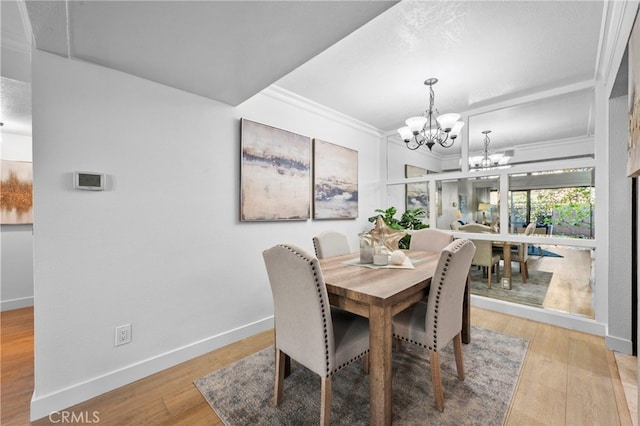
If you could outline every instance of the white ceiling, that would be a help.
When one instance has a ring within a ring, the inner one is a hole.
[[[519,144],[555,139],[584,137],[593,134],[593,92],[587,88],[597,76],[603,21],[604,1],[432,1],[389,2],[373,1],[283,1],[153,1],[66,1],[25,2],[37,48],[57,54],[100,64],[233,105],[238,104],[272,84],[353,117],[386,132],[401,126],[405,118],[423,112],[429,99],[423,81],[433,76],[440,80],[434,87],[436,107],[442,112],[470,113],[469,137],[472,151],[482,145],[482,130],[492,129],[492,148],[509,148]],[[557,94],[552,98],[491,112],[489,107],[543,92]],[[2,4],[3,54],[8,31],[14,39],[21,15],[11,17],[12,24],[5,24],[5,0]],[[3,99],[6,76],[3,62]],[[2,117],[7,117],[3,100]]]

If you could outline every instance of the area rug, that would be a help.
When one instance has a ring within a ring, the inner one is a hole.
[[[404,344],[404,352],[393,352],[393,423],[399,425],[503,425],[527,348],[526,340],[472,326],[471,343],[462,345],[466,377],[464,381],[458,381],[451,343],[441,354],[442,381],[445,394],[445,411],[440,412],[436,410],[432,389],[428,352],[410,344]],[[320,401],[320,377],[292,360],[292,373],[284,382],[283,402],[276,408],[273,404],[274,370],[274,350],[272,346],[195,381],[196,386],[224,423],[229,426],[260,425],[310,425],[319,423]],[[369,377],[362,372],[362,362],[354,362],[334,375],[331,423],[335,425],[369,425]]]
[[[501,282],[496,282],[495,273],[492,276],[492,286],[490,290],[488,287],[488,278],[482,276],[482,270],[475,267],[471,267],[471,293],[482,296],[523,304],[534,306],[542,306],[553,273],[544,271],[530,270],[526,283],[522,283],[522,276],[519,271],[518,266],[512,267],[512,282],[511,289],[503,289]],[[500,278],[504,275],[501,267]]]
[[[564,256],[548,250],[543,249],[537,246],[530,246],[532,245],[528,246],[528,255],[534,256],[538,256],[555,257],[563,258]]]

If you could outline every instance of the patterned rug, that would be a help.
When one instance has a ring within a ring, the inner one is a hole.
[[[496,282],[495,274],[492,274],[492,288],[488,290],[488,278],[482,276],[482,271],[475,267],[471,267],[471,293],[478,295],[533,306],[542,306],[547,291],[552,277],[554,273],[542,271],[530,270],[526,283],[522,283],[522,277],[519,271],[517,264],[512,269],[512,289],[503,289],[501,282]],[[503,272],[501,267],[500,276],[502,278]]]
[[[502,425],[509,406],[527,348],[528,341],[473,326],[471,344],[462,344],[466,377],[464,381],[458,381],[451,343],[441,354],[441,365],[445,402],[445,412],[436,411],[432,390],[428,352],[410,344],[404,344],[404,352],[393,352],[393,423],[399,425]],[[197,380],[195,384],[210,405],[226,425],[310,425],[319,423],[320,399],[320,378],[292,360],[292,373],[284,382],[283,402],[277,408],[273,404],[274,370],[274,348],[270,347]],[[369,376],[362,374],[362,362],[354,362],[333,376],[333,394],[331,421],[333,425],[369,425]]]

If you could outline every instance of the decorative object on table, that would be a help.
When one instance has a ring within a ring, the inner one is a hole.
[[[374,251],[376,246],[385,246],[389,251],[393,251],[399,249],[399,241],[407,234],[405,231],[393,229],[387,225],[381,216],[377,216],[375,223],[375,228],[368,232],[373,237],[374,247]]]
[[[373,264],[379,266],[385,266],[389,264],[389,249],[382,244],[378,244],[374,247]]]
[[[434,107],[434,96],[433,86],[438,82],[438,78],[430,78],[424,81],[424,84],[429,87],[429,105],[423,116],[412,117],[406,120],[407,126],[397,130],[409,150],[415,150],[425,145],[431,151],[433,147],[436,143],[444,148],[452,147],[464,124],[462,121],[458,121],[461,115],[456,113],[451,113],[439,115],[439,111]]]
[[[412,425],[422,424],[467,425],[475,424],[500,425],[504,423],[516,386],[528,344],[526,340],[481,328],[472,325],[473,340],[462,347],[467,375],[464,382],[456,378],[453,349],[450,344],[441,353],[443,386],[446,390],[447,409],[443,412],[436,411],[429,374],[424,373],[429,363],[429,354],[425,350],[414,345],[405,345],[405,351],[393,353],[393,423]],[[196,380],[194,384],[225,425],[251,425],[318,424],[320,405],[320,382],[316,374],[292,360],[292,372],[285,382],[292,390],[280,406],[273,406],[274,346],[269,347]],[[353,363],[341,370],[333,379],[333,422],[336,426],[360,424],[369,424],[370,405],[368,392],[361,390],[368,388],[370,377],[362,373],[361,365]]]
[[[373,263],[373,256],[374,252],[373,237],[368,233],[363,233],[359,234],[360,248],[360,264],[369,264]]]
[[[0,194],[0,224],[29,224],[33,223],[33,170],[32,163],[24,161],[1,160],[1,182],[2,190]]]
[[[393,265],[402,265],[405,261],[407,257],[406,256],[404,252],[400,250],[396,250],[389,254],[389,262]]]
[[[358,151],[317,139],[313,139],[313,188],[314,192],[313,205],[313,219],[354,219],[358,217]]]
[[[310,138],[242,118],[241,123],[241,204],[240,209],[241,221],[305,220],[310,218]]]
[[[396,230],[415,230],[429,227],[421,221],[426,215],[424,209],[420,208],[405,211],[399,220],[394,217],[397,212],[396,207],[390,207],[385,210],[377,209],[374,211],[380,214],[368,218],[369,222],[377,223],[378,217],[382,216],[382,219],[389,228]],[[411,235],[408,232],[399,242],[397,248],[404,249],[408,249],[410,243]]]

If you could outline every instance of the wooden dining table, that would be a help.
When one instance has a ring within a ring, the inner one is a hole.
[[[370,425],[390,425],[392,421],[392,319],[395,314],[422,300],[427,296],[440,253],[416,251],[404,251],[412,261],[413,269],[370,268],[353,264],[353,260],[360,258],[358,253],[351,254],[319,260],[331,304],[344,310],[369,318],[370,346],[369,362],[370,384]],[[470,338],[470,298],[469,283],[468,281],[464,300],[462,341],[469,344]]]

